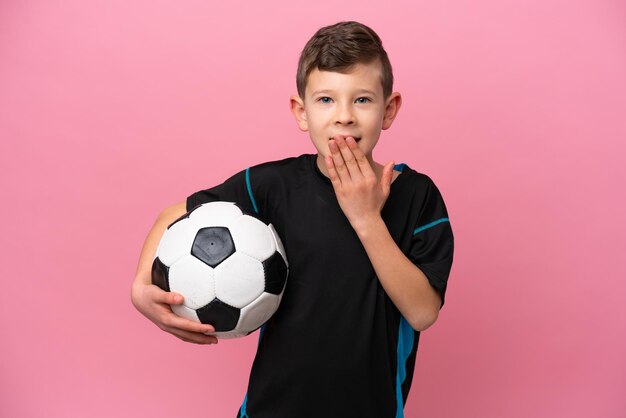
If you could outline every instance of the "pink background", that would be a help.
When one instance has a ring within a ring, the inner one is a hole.
[[[405,411],[407,417],[623,417],[626,413],[626,286],[620,260],[625,251],[624,202],[626,118],[626,7],[623,1],[514,0],[423,2],[295,2],[47,1],[3,0],[0,4],[0,182],[3,194],[1,248],[3,274],[0,313],[0,417],[233,416],[243,399],[258,336],[207,346],[189,345],[159,330],[132,307],[129,296],[138,256],[148,230],[161,209],[252,164],[314,151],[307,135],[299,132],[288,110],[288,97],[294,93],[298,52],[317,28],[341,20],[359,19],[381,34],[395,70],[396,89],[405,101],[395,125],[383,134],[375,156],[380,163],[394,158],[432,176],[445,196],[456,237],[456,254],[446,304],[436,324],[422,334],[413,386]]]

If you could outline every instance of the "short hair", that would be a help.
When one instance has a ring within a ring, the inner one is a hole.
[[[300,56],[296,79],[298,94],[304,99],[305,90],[309,75],[316,68],[322,71],[331,71],[345,73],[349,73],[353,66],[359,63],[368,64],[378,59],[382,67],[381,82],[385,99],[391,95],[393,86],[393,77],[392,68],[387,54],[383,47],[381,39],[372,29],[365,25],[354,21],[345,21],[328,26],[319,29],[306,44]]]

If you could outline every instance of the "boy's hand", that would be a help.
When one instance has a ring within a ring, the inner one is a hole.
[[[166,292],[153,284],[135,283],[132,289],[132,300],[134,305],[140,312],[154,323],[161,329],[172,334],[182,340],[188,342],[199,344],[217,344],[218,340],[216,337],[204,335],[207,332],[215,332],[214,328],[210,325],[198,323],[185,318],[180,317],[172,312],[170,304],[183,304],[183,298],[181,294],[170,292]]]
[[[353,227],[358,232],[361,228],[365,228],[369,223],[380,219],[380,213],[389,195],[393,173],[394,161],[385,164],[380,181],[367,158],[360,149],[354,138],[350,137],[345,138],[339,135],[333,138],[328,144],[332,155],[325,158],[326,166],[340,206]]]

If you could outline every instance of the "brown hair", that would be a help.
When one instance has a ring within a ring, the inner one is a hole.
[[[322,71],[332,71],[346,73],[350,71],[353,66],[359,63],[367,64],[379,59],[382,66],[381,82],[385,99],[391,95],[393,86],[393,77],[392,68],[379,36],[369,27],[358,22],[352,21],[347,21],[320,28],[306,44],[300,56],[296,80],[298,93],[303,99],[309,74],[316,68]]]

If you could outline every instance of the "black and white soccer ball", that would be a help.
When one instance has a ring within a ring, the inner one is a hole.
[[[248,213],[235,203],[218,201],[199,205],[168,226],[159,244],[152,267],[152,282],[164,290],[176,292],[184,295],[184,304],[171,306],[173,312],[182,317],[213,326],[217,332],[209,334],[221,338],[232,338],[246,336],[264,324],[278,308],[284,291],[288,274],[288,263],[283,245],[273,226]]]

